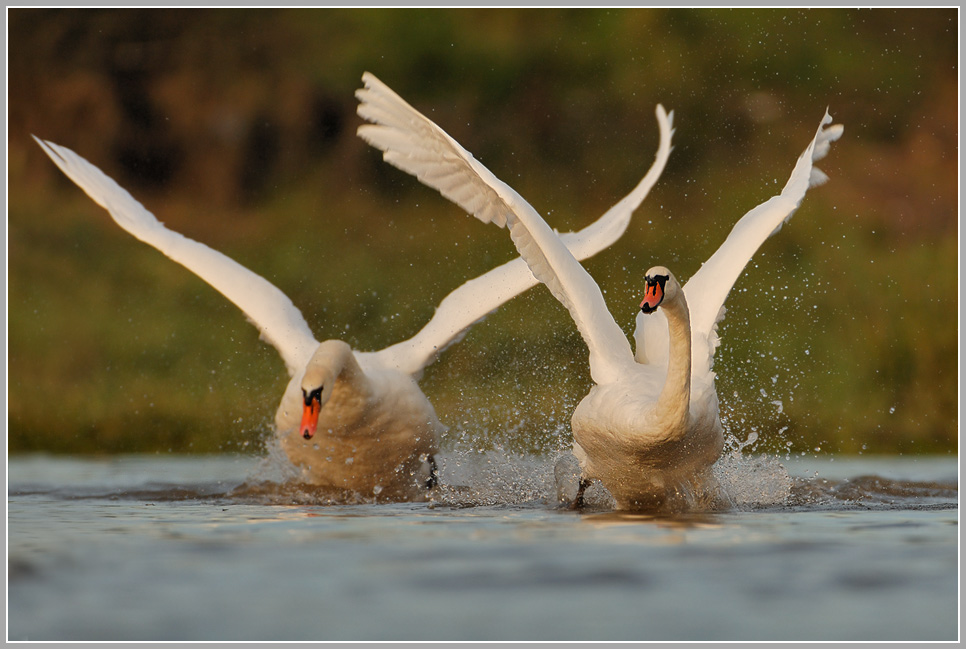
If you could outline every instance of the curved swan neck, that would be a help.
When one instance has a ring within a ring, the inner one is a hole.
[[[658,409],[672,422],[684,424],[688,415],[690,403],[691,365],[691,331],[689,311],[683,291],[678,290],[673,299],[662,304],[668,322],[669,344],[669,356],[666,380],[658,401]]]

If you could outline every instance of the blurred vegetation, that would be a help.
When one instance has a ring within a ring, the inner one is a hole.
[[[958,20],[954,9],[845,10],[465,9],[220,10],[8,9],[8,451],[69,452],[261,451],[286,379],[283,363],[232,304],[186,270],[129,236],[57,170],[29,137],[32,133],[70,147],[114,177],[170,227],[218,249],[277,284],[300,307],[319,338],[341,338],[361,349],[378,349],[417,332],[450,289],[515,255],[506,232],[480,224],[382,159],[357,137],[354,92],[368,69],[442,126],[563,231],[587,225],[634,186],[651,163],[657,143],[654,104],[675,110],[675,147],[665,173],[619,242],[587,263],[628,334],[632,333],[642,271],[661,262],[685,281],[714,250],[742,214],[780,189],[827,107],[846,132],[821,165],[831,182],[809,192],[794,219],[762,247],[732,291],[715,366],[723,414],[737,442],[758,435],[754,449],[775,452],[957,452]],[[585,348],[568,315],[540,286],[495,312],[428,370],[421,384],[451,431],[446,446],[498,444],[536,453],[569,444],[569,414],[590,385]]]

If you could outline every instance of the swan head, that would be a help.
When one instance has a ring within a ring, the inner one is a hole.
[[[680,287],[675,277],[666,267],[658,266],[650,268],[645,275],[645,296],[640,305],[643,314],[652,314],[666,300],[672,300],[677,297]]]
[[[303,404],[303,413],[299,431],[302,437],[307,440],[312,438],[316,431],[321,410],[330,399],[337,380],[344,367],[346,354],[352,355],[348,345],[340,341],[328,341],[321,343],[306,366],[300,385]]]
[[[319,415],[321,411],[325,389],[325,385],[321,385],[313,388],[303,386],[301,390],[304,404],[303,409],[303,414],[300,426],[300,433],[303,438],[307,440],[313,437],[317,428]]]

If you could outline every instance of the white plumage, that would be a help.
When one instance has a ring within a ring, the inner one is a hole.
[[[52,160],[126,231],[183,265],[235,303],[259,330],[261,337],[278,349],[291,378],[276,412],[276,431],[282,448],[307,483],[382,499],[406,500],[423,498],[435,480],[433,455],[445,428],[417,383],[424,369],[449,345],[459,340],[469,327],[508,300],[537,283],[522,259],[515,259],[459,286],[441,301],[429,323],[413,337],[376,352],[356,351],[340,340],[318,341],[293,302],[272,284],[221,253],[168,229],[116,182],[68,148],[34,138]],[[624,232],[633,213],[659,177],[670,153],[671,119],[660,118],[661,142],[654,164],[644,178],[630,194],[586,229],[561,236],[574,256],[585,259],[615,242]],[[463,191],[483,211],[501,209],[502,203],[466,187]],[[302,434],[318,431],[307,440]]]
[[[361,126],[358,134],[384,153],[384,159],[434,188],[480,220],[508,226],[512,240],[533,273],[569,311],[589,350],[590,373],[595,385],[577,407],[572,418],[575,454],[581,466],[580,496],[590,480],[599,480],[609,489],[621,509],[675,509],[718,506],[723,500],[710,469],[722,451],[723,439],[711,364],[717,341],[716,325],[723,313],[725,298],[745,265],[764,240],[779,229],[799,205],[808,187],[824,181],[826,176],[812,166],[842,133],[841,124],[825,128],[832,121],[827,111],[814,138],[799,159],[783,191],[743,216],[718,250],[683,288],[666,267],[651,268],[645,280],[648,286],[660,285],[661,296],[650,315],[639,314],[635,339],[638,354],[632,354],[628,340],[608,310],[599,287],[555,233],[523,198],[489,171],[441,129],[368,72],[363,77],[365,87],[357,91],[360,115],[375,124]]]

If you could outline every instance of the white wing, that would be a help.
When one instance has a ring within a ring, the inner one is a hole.
[[[633,360],[627,340],[607,309],[599,288],[561,239],[517,192],[501,181],[439,127],[412,107],[370,73],[362,76],[366,87],[356,92],[361,103],[357,113],[374,124],[361,126],[357,132],[363,139],[382,151],[387,162],[415,176],[425,184],[436,189],[482,221],[503,225],[509,224],[511,238],[536,279],[546,284],[556,298],[568,309],[590,350],[591,375],[598,384],[615,379],[625,365]],[[651,186],[647,185],[641,195],[615,207],[616,215],[629,217],[633,200],[640,200]],[[492,272],[513,272],[499,268]]]
[[[716,330],[717,324],[724,316],[724,304],[730,290],[750,259],[765,240],[780,230],[783,224],[789,220],[801,203],[808,189],[824,183],[828,178],[822,171],[814,167],[812,163],[826,156],[832,143],[843,134],[843,125],[826,126],[833,120],[826,111],[814,138],[799,158],[782,192],[751,210],[738,221],[722,245],[685,284],[684,291],[689,307],[692,326],[693,352],[693,371],[710,370],[713,355],[719,341]],[[646,358],[648,362],[667,362],[667,345],[666,320],[638,314],[635,336],[639,350],[638,359]]]
[[[280,290],[266,280],[219,252],[168,229],[126,191],[97,168],[69,149],[33,137],[59,168],[97,203],[109,211],[116,223],[135,237],[152,246],[193,272],[236,304],[259,330],[262,337],[279,351],[291,376],[302,371],[318,344],[300,312]]]
[[[430,322],[412,338],[371,354],[379,357],[379,362],[404,372],[417,375],[437,358],[444,349],[460,340],[470,327],[507,301],[538,283],[522,258],[517,258],[463,284],[443,299]],[[590,257],[614,243],[625,231],[632,215],[661,175],[671,150],[673,112],[668,115],[660,104],[656,110],[660,133],[660,141],[655,160],[648,172],[632,191],[593,223],[580,231],[559,235],[573,256],[579,260]],[[363,76],[371,90],[360,90],[357,94],[361,100],[359,111],[362,116],[377,114],[385,115],[399,123],[398,107],[404,107],[408,116],[419,115],[419,119],[409,122],[421,126],[424,118],[370,74]],[[435,160],[448,160],[448,146],[439,147],[439,134],[446,135],[435,127],[421,130],[427,137],[412,137],[411,144],[431,166]],[[451,166],[455,171],[449,178],[455,186],[460,182],[480,187],[483,192],[492,192],[476,173],[468,172],[456,156]],[[462,148],[452,140],[442,139],[447,145]],[[387,138],[401,138],[399,133],[389,132]],[[484,203],[480,209],[492,208],[492,203]],[[363,126],[370,133],[379,127]],[[387,101],[384,96],[388,93],[396,101]],[[458,190],[454,194],[472,193]]]

